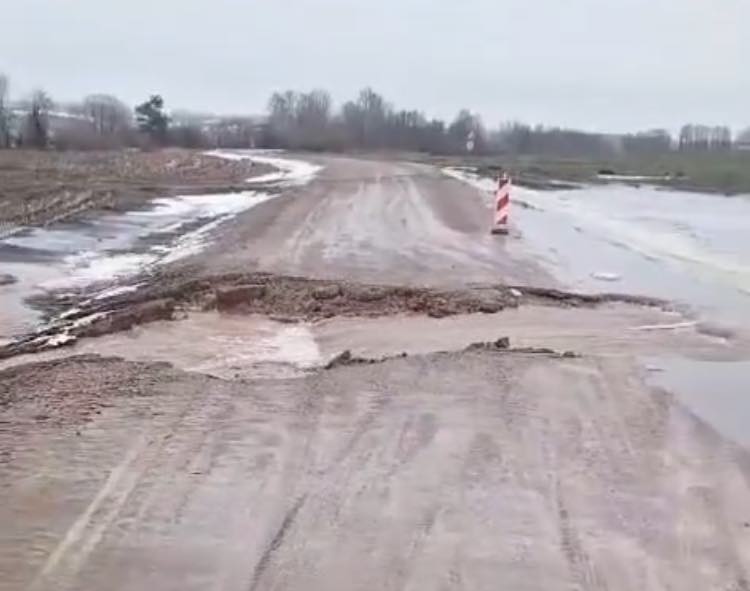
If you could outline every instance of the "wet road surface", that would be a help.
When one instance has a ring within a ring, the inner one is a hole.
[[[491,213],[482,195],[471,187],[447,177],[434,167],[409,163],[329,157],[317,160],[324,168],[310,185],[258,206],[224,227],[222,241],[205,255],[210,271],[256,269],[318,277],[346,278],[388,283],[462,284],[479,281],[540,284],[551,279],[534,260],[519,253],[511,256],[503,239],[490,235]]]
[[[747,451],[700,419],[653,377],[667,367],[666,357],[742,363],[748,353],[744,333],[726,334],[675,313],[621,306],[594,309],[527,308],[499,314],[435,320],[412,315],[387,318],[335,318],[317,323],[284,324],[266,318],[202,314],[83,342],[70,350],[5,363],[0,371],[0,589],[72,590],[427,589],[745,589],[750,579],[750,457]],[[560,283],[519,229],[508,238],[491,238],[487,195],[422,164],[321,157],[316,163],[325,167],[308,186],[294,186],[221,224],[208,245],[188,261],[203,274],[256,270],[396,283],[466,284],[471,282]],[[510,336],[512,346],[543,346],[580,353],[580,357],[464,349],[469,343]],[[409,352],[408,357],[323,370],[319,367],[343,348],[374,357]]]
[[[705,427],[668,396],[654,396],[632,377],[632,368],[620,358],[559,360],[536,356],[479,352],[400,359],[372,366],[344,367],[299,379],[229,382],[155,366],[130,367],[124,362],[64,361],[62,366],[30,368],[16,377],[16,427],[0,430],[0,446],[14,450],[4,463],[3,541],[0,558],[4,589],[300,589],[315,590],[433,588],[474,589],[711,589],[740,588],[750,565],[747,455]],[[93,422],[78,424],[70,409],[40,424],[32,418],[43,410],[37,397],[24,398],[38,384],[56,380],[61,393],[82,379],[109,392]]]

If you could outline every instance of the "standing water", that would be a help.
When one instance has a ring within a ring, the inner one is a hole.
[[[745,323],[750,311],[750,196],[735,197],[664,190],[651,186],[601,185],[561,191],[536,191],[519,187],[514,187],[510,227],[518,239],[506,241],[509,252],[532,253],[563,284],[572,289],[588,291],[612,291],[655,296],[684,304],[703,317],[729,324]],[[450,174],[491,194],[495,182],[464,171],[450,170]]]
[[[10,275],[14,282],[0,286],[0,344],[14,336],[33,330],[39,322],[39,314],[27,305],[27,298],[52,291],[84,287],[95,282],[108,281],[128,282],[128,278],[157,266],[172,263],[202,251],[210,242],[211,235],[219,225],[238,214],[274,197],[277,194],[262,189],[301,185],[310,181],[321,168],[307,162],[285,158],[276,154],[253,151],[215,151],[212,156],[230,159],[248,159],[275,167],[277,171],[263,176],[248,179],[248,191],[220,194],[182,196],[154,199],[141,210],[93,217],[73,223],[59,223],[47,228],[17,228],[0,240],[0,273]],[[109,288],[98,296],[111,295],[113,291]],[[118,289],[131,289],[133,285],[124,285]]]
[[[750,198],[732,197],[661,190],[653,187],[639,188],[615,185],[547,194],[519,189],[518,198],[529,203],[535,209],[519,209],[516,213],[526,243],[532,245],[540,256],[547,259],[578,287],[643,293],[686,304],[705,317],[731,324],[744,321],[750,308]],[[602,286],[602,280],[615,281],[615,288]]]
[[[700,319],[705,327],[712,325],[716,335],[746,334],[750,329],[750,196],[735,197],[664,190],[653,186],[602,185],[563,191],[535,191],[518,187],[514,188],[511,218],[512,233],[506,244],[508,251],[534,255],[564,286],[581,291],[607,291],[654,296],[675,302]],[[687,359],[677,355],[643,360],[650,370],[650,382],[673,392],[696,414],[730,438],[750,445],[741,427],[750,423],[750,360]],[[490,196],[495,182],[463,170],[451,169],[446,174],[475,186]]]

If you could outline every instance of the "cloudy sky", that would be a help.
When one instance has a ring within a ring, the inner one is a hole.
[[[508,118],[608,131],[661,127],[675,128],[685,121],[750,126],[750,0],[93,0],[24,0],[3,6],[0,33],[0,70],[10,75],[16,96],[41,85],[57,99],[70,100],[92,92],[109,92],[131,103],[155,92],[162,93],[170,106],[227,113],[262,113],[270,93],[276,89],[325,87],[339,100],[351,97],[361,87],[369,84],[399,106],[420,108],[428,114],[449,118],[464,106],[480,112],[489,126]]]

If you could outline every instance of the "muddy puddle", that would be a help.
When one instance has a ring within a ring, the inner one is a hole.
[[[322,364],[323,359],[310,325],[280,322],[261,316],[232,316],[211,312],[198,312],[178,321],[162,321],[135,327],[129,331],[92,339],[82,339],[73,347],[17,357],[0,363],[0,369],[32,360],[39,361],[81,354],[95,354],[120,357],[132,361],[147,361],[168,362],[183,370],[203,373],[225,379],[297,377]]]
[[[676,314],[653,309],[614,304],[595,308],[565,309],[541,306],[525,306],[495,314],[463,314],[440,319],[404,314],[378,318],[342,317],[313,322],[276,321],[266,316],[225,314],[217,312],[191,312],[182,320],[153,322],[124,332],[92,339],[84,338],[72,347],[35,354],[32,359],[38,360],[93,353],[136,361],[163,361],[185,370],[203,373],[224,379],[277,378],[298,377],[323,366],[342,351],[349,350],[356,356],[375,359],[402,354],[415,355],[464,349],[473,343],[494,341],[507,336],[513,348],[535,347],[587,355],[657,355],[673,351],[700,359],[718,355],[727,359],[742,358],[741,343],[702,334],[695,324],[681,321]],[[29,361],[33,357],[22,355],[0,362],[0,369]]]

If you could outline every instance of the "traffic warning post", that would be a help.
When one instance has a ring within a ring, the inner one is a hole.
[[[509,174],[505,173],[498,179],[498,188],[496,193],[495,206],[492,231],[493,234],[508,234],[508,223],[510,203],[510,196],[512,183]]]

